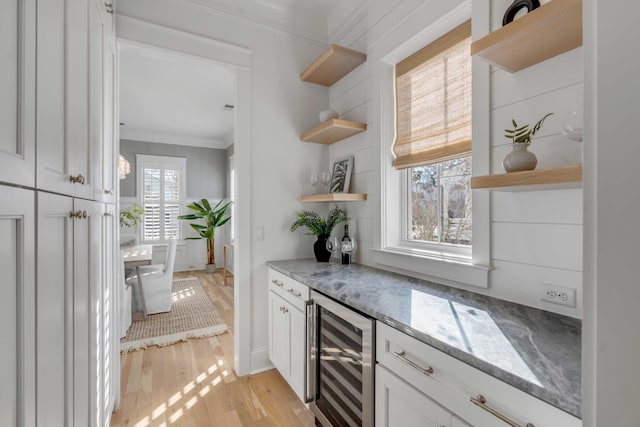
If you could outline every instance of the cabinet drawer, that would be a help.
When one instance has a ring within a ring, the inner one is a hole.
[[[269,268],[269,285],[270,289],[295,306],[304,311],[305,302],[310,298],[310,289],[305,285],[279,272]]]
[[[376,357],[378,362],[403,379],[472,425],[478,427],[503,427],[510,425],[497,417],[501,415],[512,421],[514,425],[525,427],[529,423],[536,427],[577,427],[582,425],[581,420],[468,365],[379,321],[377,327]],[[476,399],[481,394],[486,401],[483,407],[472,402],[472,398]],[[492,415],[491,410],[497,413]]]

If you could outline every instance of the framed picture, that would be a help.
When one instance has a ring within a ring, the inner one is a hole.
[[[332,175],[329,188],[329,193],[348,193],[349,191],[350,180],[352,172],[354,159],[352,155],[351,156],[334,161],[332,169]]]

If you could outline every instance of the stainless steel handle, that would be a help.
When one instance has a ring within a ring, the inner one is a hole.
[[[113,216],[113,213],[109,212],[105,212],[103,215],[107,217]]]
[[[476,397],[471,397],[470,399],[472,403],[488,412],[502,421],[512,427],[522,427],[521,425],[513,421],[504,415],[500,413],[494,409],[486,405],[486,399],[483,395],[479,395]],[[536,427],[531,423],[527,423],[525,427]]]
[[[287,290],[289,291],[288,292],[295,296],[295,297],[300,298],[301,298],[302,294],[301,293],[296,291],[292,288]]]
[[[284,285],[284,283],[276,279],[272,279],[272,283],[273,283],[278,286],[281,287],[285,286]]]
[[[414,368],[419,371],[425,375],[430,376],[435,372],[431,366],[424,368],[412,361],[407,358],[404,350],[399,352],[391,352],[395,357],[404,363]]]
[[[114,193],[114,191],[113,190],[109,190],[105,189],[104,192],[105,194],[109,195],[113,195]]]
[[[81,174],[75,176],[71,175],[70,176],[69,178],[70,182],[75,183],[79,183],[80,185],[84,185],[85,181],[85,177]]]
[[[313,300],[309,300],[305,302],[305,335],[304,339],[306,355],[306,359],[304,365],[304,380],[303,391],[304,395],[303,397],[304,403],[311,403],[314,399],[314,394],[309,392],[309,385],[312,381],[309,381],[309,368],[311,365],[311,333],[310,329],[313,325],[312,316],[313,318]]]

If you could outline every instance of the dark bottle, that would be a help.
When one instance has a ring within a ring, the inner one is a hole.
[[[341,240],[342,265],[343,264],[347,265],[351,264],[351,254],[350,252],[352,244],[352,240],[349,234],[348,228],[348,224],[344,224],[344,235]]]

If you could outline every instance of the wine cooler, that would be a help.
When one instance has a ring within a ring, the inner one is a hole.
[[[316,425],[324,427],[374,427],[374,408],[375,320],[365,316],[313,290],[311,298],[314,304],[310,306],[310,344],[308,350],[309,378],[311,409],[316,418]]]

